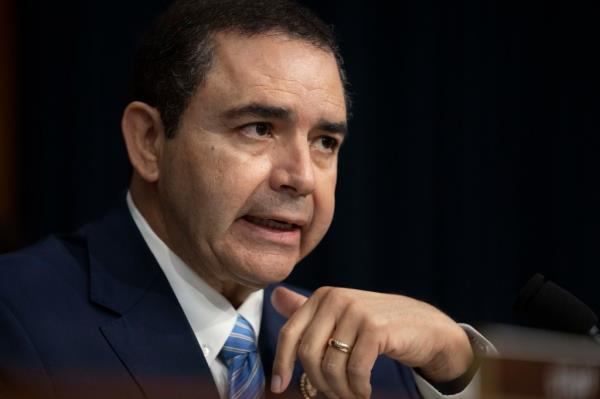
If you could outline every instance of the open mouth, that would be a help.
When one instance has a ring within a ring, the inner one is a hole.
[[[260,218],[248,215],[242,217],[247,221],[251,223],[259,226],[277,230],[284,231],[292,231],[298,229],[300,226],[290,223],[273,219],[268,219]]]

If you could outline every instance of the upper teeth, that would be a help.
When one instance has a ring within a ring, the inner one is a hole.
[[[282,230],[290,230],[294,228],[294,225],[289,223],[283,222],[278,221],[270,219],[265,219],[249,216],[246,217],[250,222],[267,227]]]

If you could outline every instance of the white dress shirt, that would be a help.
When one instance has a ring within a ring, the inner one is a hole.
[[[264,297],[264,290],[259,290],[251,294],[237,310],[232,306],[228,300],[205,282],[169,248],[155,233],[137,208],[128,191],[127,200],[129,210],[137,227],[165,275],[193,331],[211,372],[221,398],[226,399],[229,381],[227,366],[217,357],[230,333],[239,314],[245,317],[254,329],[258,343]],[[477,378],[461,393],[454,395],[443,395],[417,374],[413,372],[417,386],[422,396],[426,399],[444,398],[463,399],[476,397],[477,390]],[[471,327],[466,325],[461,325],[467,332],[471,336],[484,345],[491,344]]]
[[[205,282],[187,265],[159,238],[139,211],[133,202],[130,193],[127,193],[127,203],[134,221],[149,248],[165,275],[190,325],[201,348],[216,385],[221,398],[227,398],[228,378],[228,370],[226,365],[217,357],[232,330],[239,314],[245,317],[255,331],[257,340],[260,329],[264,290],[253,292],[237,310],[232,306],[228,300]]]

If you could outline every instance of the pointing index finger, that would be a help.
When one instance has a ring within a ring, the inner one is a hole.
[[[273,369],[271,385],[271,391],[275,393],[280,393],[286,390],[291,379],[299,345],[303,334],[313,317],[318,307],[318,302],[317,295],[313,295],[293,314],[282,328],[279,334],[275,357],[273,365]]]
[[[271,302],[277,312],[287,318],[291,317],[306,301],[308,298],[287,288],[282,286],[275,288],[271,295]]]

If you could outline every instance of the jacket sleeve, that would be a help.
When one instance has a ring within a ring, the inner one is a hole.
[[[51,398],[55,397],[52,384],[37,350],[32,342],[23,326],[9,306],[0,300],[0,399],[30,399]]]
[[[461,382],[449,392],[443,393],[441,387],[447,383],[436,386],[430,383],[413,370],[414,378],[420,394],[425,399],[476,399],[480,397],[481,393],[479,367],[479,362],[475,361],[472,370],[460,378]],[[489,355],[494,355],[498,353],[493,344],[474,328],[468,324],[458,323],[464,329],[468,336],[476,358]]]

